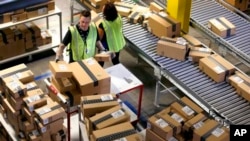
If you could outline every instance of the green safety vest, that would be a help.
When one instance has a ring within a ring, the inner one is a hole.
[[[96,46],[97,34],[96,27],[92,22],[89,27],[89,33],[88,33],[86,41],[86,45],[85,46],[84,42],[77,29],[76,26],[70,26],[69,29],[71,33],[71,43],[69,45],[69,49],[71,49],[72,55],[74,61],[77,61],[89,58],[94,56],[96,51]]]
[[[108,21],[104,19],[102,22],[106,35],[107,43],[110,51],[114,52],[118,52],[124,47],[126,43],[122,32],[122,21],[120,15],[118,15],[118,19],[117,17],[114,21]]]

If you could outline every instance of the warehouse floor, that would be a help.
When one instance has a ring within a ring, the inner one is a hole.
[[[121,53],[120,59],[121,63],[133,73],[137,78],[141,80],[144,85],[144,90],[142,102],[142,121],[145,121],[147,118],[163,108],[175,100],[177,99],[170,94],[162,95],[160,100],[161,106],[157,108],[154,104],[155,89],[156,83],[156,79],[154,76],[154,72],[153,68],[144,61],[140,59],[136,53],[128,47],[125,48]],[[48,62],[54,60],[55,56],[53,50],[48,52],[33,56],[32,60],[27,62],[27,66],[34,72],[35,76],[42,76],[49,71],[48,66]],[[61,0],[55,0],[57,6],[62,12],[62,19],[63,31],[62,35],[64,36],[67,30],[67,28],[70,24],[70,10],[71,0],[65,0],[62,3]],[[216,51],[220,53],[221,51],[216,43],[204,34],[198,30],[190,26],[190,34],[197,38],[209,47]],[[136,90],[129,93],[129,95],[121,95],[121,99],[130,103],[133,107],[137,107],[138,92]],[[237,67],[248,74],[250,69],[242,64],[235,58],[227,53],[226,58],[234,64],[237,64]],[[78,140],[78,120],[72,119],[72,124],[71,128],[73,133],[71,135],[72,140]],[[52,17],[49,22],[50,22],[51,29],[54,33],[58,33],[58,26],[57,17]],[[163,77],[162,82],[171,89],[175,87]],[[41,87],[45,90],[45,85],[43,82],[44,77],[40,78],[36,77],[40,79],[37,81]],[[16,60],[13,62],[6,64],[6,67],[16,64],[24,60]],[[178,90],[174,90],[173,93],[180,97],[184,95]],[[46,27],[43,21],[36,22],[42,27]],[[73,5],[78,9],[84,9],[76,3]],[[105,68],[113,65],[110,63],[106,63],[104,67]],[[145,122],[142,122],[142,125],[145,126]],[[74,116],[71,118],[77,118],[77,116]],[[76,19],[78,17],[73,17]]]

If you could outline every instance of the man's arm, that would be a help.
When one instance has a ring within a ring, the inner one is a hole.
[[[56,52],[56,60],[60,60],[61,56],[62,58],[63,50],[65,49],[65,45],[62,43],[61,43],[58,48]]]
[[[96,43],[96,45],[98,49],[98,51],[105,51],[105,49],[101,42],[98,40]]]

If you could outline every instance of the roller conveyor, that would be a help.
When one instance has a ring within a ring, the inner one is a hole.
[[[243,18],[237,14],[229,10],[217,2],[212,0],[206,1],[193,0],[192,2],[192,6],[191,17],[192,23],[197,25],[207,32],[208,32],[221,43],[226,46],[229,50],[229,51],[233,51],[234,54],[249,66],[250,62],[250,37],[249,39],[250,33],[250,22]],[[226,18],[236,26],[236,34],[230,37],[226,38],[221,38],[217,36],[213,33],[207,28],[208,20],[214,18],[221,17],[219,16],[223,16]]]
[[[133,45],[132,48],[138,51],[146,58],[152,61],[157,66],[159,66],[162,71],[173,79],[184,89],[200,101],[210,109],[213,107],[220,115],[233,124],[250,124],[250,120],[248,120],[250,111],[250,104],[236,93],[234,88],[226,82],[216,83],[210,79],[207,75],[200,71],[197,64],[187,60],[185,61],[179,61],[172,59],[164,57],[158,56],[156,53],[156,46],[158,38],[148,32],[145,32],[145,28],[138,24],[132,24],[128,23],[124,17],[123,20],[124,26],[123,31],[127,41]],[[232,115],[237,115],[241,120],[236,119],[236,116]],[[141,36],[142,38],[137,39]]]

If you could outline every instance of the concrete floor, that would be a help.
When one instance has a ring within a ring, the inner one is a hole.
[[[153,68],[141,59],[138,56],[135,52],[128,47],[126,47],[121,53],[120,60],[122,64],[126,67],[139,79],[143,82],[144,86],[144,92],[142,102],[142,116],[145,121],[149,117],[163,108],[175,100],[177,99],[170,94],[162,95],[160,101],[162,107],[157,107],[154,105],[154,101],[156,81]],[[48,66],[48,61],[53,61],[55,57],[54,53],[51,51],[38,55],[34,56],[32,61],[28,61],[27,65],[34,73],[37,76],[41,75],[49,71]],[[67,30],[67,28],[70,24],[70,0],[64,0],[63,2],[60,0],[55,0],[57,6],[62,12],[62,20],[63,30],[62,35],[64,36]],[[199,39],[205,44],[209,47],[216,51],[220,53],[220,51],[217,44],[203,33],[196,29],[190,26],[190,34]],[[132,94],[126,95],[122,95],[121,99],[129,102],[133,107],[137,107],[138,91],[133,91]],[[73,133],[72,134],[72,140],[78,140],[78,125],[77,120],[73,119],[72,128]],[[51,30],[58,34],[58,26],[57,17],[53,18],[50,20]],[[238,64],[238,60],[227,53],[226,58],[234,64]],[[249,74],[250,69],[242,64],[240,64],[236,67]],[[167,86],[171,88],[175,88],[168,80],[164,79],[161,81]],[[39,86],[45,90],[45,85],[42,80],[38,80]],[[178,90],[173,90],[179,97],[184,95]],[[40,21],[36,21],[41,27],[45,27],[44,22]],[[6,64],[6,67],[20,62],[16,61]],[[104,69],[112,65],[111,63],[105,63]],[[75,3],[75,7],[78,9],[83,9],[82,7]]]

